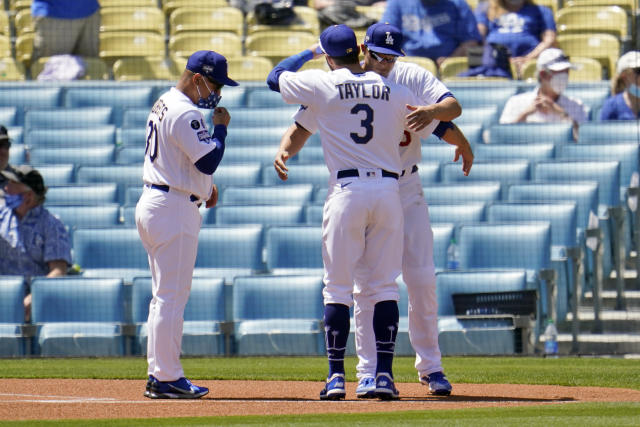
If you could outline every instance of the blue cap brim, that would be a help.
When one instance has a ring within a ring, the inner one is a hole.
[[[405,56],[404,52],[382,47],[374,46],[370,46],[365,43],[365,45],[368,49],[377,53],[388,54],[396,56]]]

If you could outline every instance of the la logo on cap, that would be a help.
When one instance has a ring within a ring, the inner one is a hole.
[[[390,33],[391,32],[386,32],[386,36],[385,43],[388,45],[392,45],[393,47],[394,41],[394,40]]]

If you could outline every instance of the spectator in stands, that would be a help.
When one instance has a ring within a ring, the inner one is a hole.
[[[284,3],[280,0],[229,0],[230,6],[235,7],[243,11],[245,14],[251,12],[257,4],[264,3]],[[291,6],[308,6],[308,1],[306,0],[290,0]]]
[[[97,57],[99,53],[100,5],[97,0],[33,0],[31,7],[31,13],[35,32],[32,61],[42,57],[66,54],[91,57]]]
[[[600,120],[635,120],[640,119],[640,51],[630,51],[621,56],[617,61],[616,72],[616,76],[612,81],[612,96],[605,101],[600,112]]]
[[[500,118],[500,123],[518,123],[522,122],[535,123],[544,123],[572,121],[574,129],[574,138],[577,138],[577,132],[579,124],[587,120],[587,113],[581,101],[566,96],[562,94],[568,85],[570,68],[575,68],[561,49],[549,48],[542,52],[538,57],[536,65],[539,85],[532,91],[514,95],[506,103]]]
[[[45,199],[46,188],[41,174],[29,165],[16,166],[13,171],[4,170],[0,172],[8,181],[4,188],[6,205],[0,208],[0,275],[24,275],[28,280],[33,276],[57,277],[66,275],[68,268],[71,264],[71,245],[69,235],[63,224],[42,206]],[[26,294],[25,301],[26,321],[30,321],[31,294]]]
[[[527,61],[537,58],[546,49],[555,45],[556,37],[556,28],[552,10],[547,7],[535,5],[532,0],[489,0],[488,6],[484,12],[481,7],[476,14],[479,32],[485,39],[485,46],[497,45],[507,47],[511,60],[519,77],[522,68]]]
[[[358,6],[369,6],[382,7],[386,6],[387,1],[371,0],[313,0],[313,7],[318,10],[320,10],[326,7],[335,5],[340,4],[344,4]]]
[[[5,171],[12,172],[14,171],[13,167],[9,164],[9,154],[11,145],[11,141],[8,135],[8,132],[5,126],[0,125],[0,171]],[[0,175],[0,198],[4,198],[4,187],[7,183],[7,179],[2,175]],[[4,204],[3,200],[0,204]]]
[[[467,56],[467,48],[480,45],[482,38],[478,31],[476,20],[470,8],[465,0],[389,0],[381,21],[389,23],[401,29],[404,38],[403,49],[406,55],[428,57],[440,65],[446,57]]]

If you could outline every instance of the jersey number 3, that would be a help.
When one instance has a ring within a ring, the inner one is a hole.
[[[360,122],[361,127],[364,128],[365,132],[363,136],[358,133],[352,132],[351,131],[350,136],[355,143],[360,144],[365,144],[369,142],[373,137],[373,127],[372,125],[374,117],[374,112],[372,108],[367,104],[357,104],[349,111],[353,115],[357,115],[361,112],[365,112],[365,117]]]
[[[149,152],[150,161],[153,163],[157,157],[158,151],[158,142],[157,125],[153,121],[149,121],[148,126],[146,144],[145,151],[145,155]]]

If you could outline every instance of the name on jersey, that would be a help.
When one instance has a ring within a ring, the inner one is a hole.
[[[158,121],[162,121],[166,112],[167,112],[168,108],[164,103],[162,99],[158,99],[152,108],[151,113],[155,114],[158,118]]]
[[[376,84],[365,86],[365,84],[361,82],[348,82],[346,83],[337,84],[336,87],[339,91],[340,99],[369,98],[389,101],[390,88],[383,84]]]

